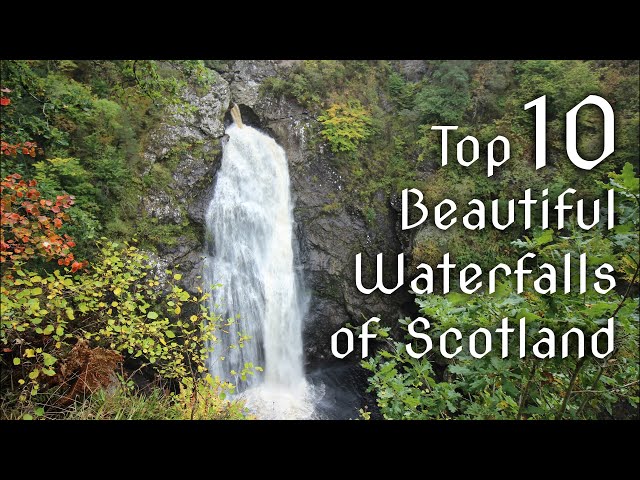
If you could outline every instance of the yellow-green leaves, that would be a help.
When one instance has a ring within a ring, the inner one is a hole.
[[[14,353],[12,374],[17,375],[16,382],[24,390],[21,396],[26,403],[34,395],[45,392],[71,347],[77,337],[84,337],[94,346],[100,346],[139,358],[164,379],[176,379],[186,388],[194,375],[199,376],[206,372],[206,358],[219,345],[220,328],[226,322],[207,308],[208,294],[200,292],[198,297],[172,283],[159,288],[160,280],[147,276],[151,265],[136,248],[120,246],[106,241],[100,243],[100,255],[92,260],[92,269],[71,275],[59,270],[43,276],[21,269],[13,284],[2,284],[2,326],[0,344],[21,346]],[[168,279],[176,281],[183,279],[182,274],[170,271]],[[190,312],[181,320],[182,312]]]
[[[57,360],[55,357],[47,353],[43,353],[43,362],[45,366],[52,366]]]
[[[366,139],[371,133],[372,120],[367,110],[357,101],[352,101],[347,103],[334,103],[328,110],[318,117],[318,119],[323,127],[320,133],[329,143],[334,153],[343,152],[355,152],[360,142]]]

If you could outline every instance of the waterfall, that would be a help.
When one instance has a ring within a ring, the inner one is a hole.
[[[231,112],[235,122],[225,130],[230,140],[223,146],[223,156],[212,199],[208,208],[206,219],[208,245],[204,271],[205,287],[220,283],[220,288],[213,289],[209,307],[225,318],[238,316],[236,322],[229,327],[209,359],[209,369],[212,375],[236,382],[249,407],[264,417],[279,418],[300,418],[310,415],[309,387],[304,376],[302,345],[302,324],[306,308],[306,299],[295,269],[293,221],[287,158],[284,151],[272,138],[249,126],[243,126],[238,108],[235,104]],[[247,362],[264,368],[264,373],[256,372],[255,376],[248,375],[246,383],[239,380],[239,375]],[[242,348],[229,348],[230,344],[237,343],[240,333],[252,337]]]
[[[239,128],[243,128],[245,126],[244,125],[242,121],[241,114],[238,105],[234,103],[231,109],[230,108],[230,113],[232,117],[234,122]]]

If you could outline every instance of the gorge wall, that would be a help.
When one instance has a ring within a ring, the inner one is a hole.
[[[162,277],[166,268],[180,265],[175,269],[183,273],[183,285],[193,292],[202,281],[202,253],[205,247],[205,212],[215,186],[215,176],[220,164],[225,125],[229,123],[228,110],[233,101],[239,105],[245,123],[267,132],[285,149],[289,163],[292,192],[295,201],[294,220],[298,242],[296,255],[312,298],[304,330],[304,346],[307,364],[314,364],[333,358],[330,353],[330,335],[345,323],[360,324],[371,316],[378,315],[389,325],[412,309],[412,298],[405,287],[389,297],[378,293],[363,296],[355,286],[355,254],[362,252],[367,267],[364,275],[365,285],[375,284],[375,256],[381,252],[391,261],[388,270],[395,273],[395,258],[398,253],[409,250],[408,239],[400,235],[398,203],[382,198],[386,207],[368,220],[347,201],[336,203],[336,194],[344,195],[345,186],[333,163],[333,155],[313,133],[319,131],[318,122],[293,99],[271,96],[260,88],[262,81],[292,67],[293,61],[255,61],[240,60],[231,63],[215,75],[214,85],[204,91],[194,86],[184,93],[187,109],[175,109],[149,134],[144,156],[149,168],[168,171],[170,176],[165,183],[152,184],[142,200],[144,215],[151,217],[159,225],[179,226],[180,235],[171,242],[158,242],[152,256]]]

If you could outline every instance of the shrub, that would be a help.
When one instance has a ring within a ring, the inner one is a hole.
[[[323,127],[320,133],[329,143],[334,153],[343,152],[355,152],[360,142],[364,140],[370,135],[372,120],[367,111],[358,101],[352,101],[347,103],[338,103],[334,104],[323,114],[317,117]]]
[[[452,327],[458,328],[464,335],[480,326],[489,328],[503,318],[526,319],[526,339],[528,346],[535,342],[533,333],[545,327],[555,331],[576,327],[591,334],[611,317],[615,318],[617,341],[613,352],[603,359],[588,356],[544,359],[535,358],[502,358],[494,351],[478,360],[464,351],[450,361],[435,355],[415,359],[407,354],[405,343],[388,339],[389,328],[381,328],[378,333],[388,343],[376,355],[362,362],[363,367],[371,372],[370,390],[375,392],[383,417],[393,419],[560,419],[564,418],[583,419],[637,415],[639,362],[638,355],[638,298],[631,298],[633,291],[637,295],[639,267],[638,249],[640,191],[631,164],[626,164],[621,174],[611,174],[610,186],[619,192],[618,212],[620,223],[612,232],[578,231],[555,238],[551,229],[541,232],[533,238],[513,243],[537,254],[539,262],[555,263],[567,253],[588,252],[591,259],[612,262],[623,282],[622,295],[614,290],[603,296],[590,289],[584,294],[538,295],[527,285],[523,294],[516,294],[509,283],[504,283],[494,295],[452,293],[446,296],[431,295],[417,298],[421,313],[431,319],[431,331],[438,335]],[[519,339],[513,336],[508,350],[517,352]],[[399,322],[406,326],[410,320],[404,319]],[[496,338],[494,344],[499,345],[502,339]],[[435,373],[444,369],[442,376]]]

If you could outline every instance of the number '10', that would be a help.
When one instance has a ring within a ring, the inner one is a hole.
[[[583,170],[590,170],[614,152],[614,113],[610,104],[602,97],[595,95],[590,95],[572,109],[566,115],[566,148],[568,156],[572,163]],[[604,147],[601,156],[594,160],[584,160],[577,151],[577,143],[576,132],[577,114],[581,107],[588,104],[595,105],[600,108],[604,116]],[[525,105],[524,110],[535,107],[536,169],[540,169],[546,165],[546,96],[543,95]]]

